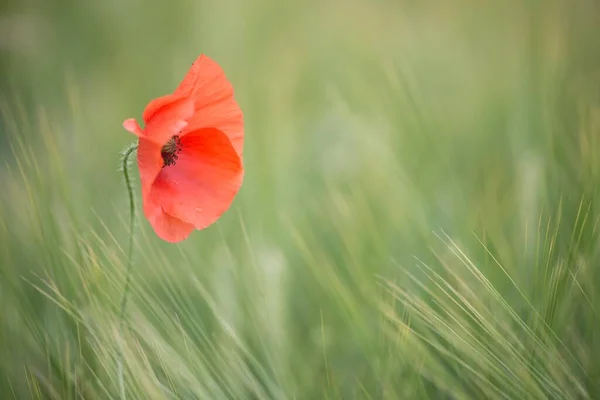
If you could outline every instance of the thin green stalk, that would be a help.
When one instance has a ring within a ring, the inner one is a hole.
[[[123,365],[125,332],[125,312],[130,288],[133,262],[132,258],[133,252],[133,241],[135,226],[135,202],[133,189],[129,172],[129,157],[138,147],[137,143],[133,143],[128,147],[123,156],[122,161],[122,166],[127,190],[129,197],[130,214],[129,229],[129,235],[126,274],[126,279],[120,305],[120,311],[119,316],[120,324],[121,344],[117,362],[120,393],[120,399],[126,400]]]

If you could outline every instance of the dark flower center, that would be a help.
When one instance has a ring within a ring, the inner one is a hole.
[[[180,153],[182,148],[180,139],[178,135],[174,135],[161,149],[161,155],[163,159],[163,167],[175,165],[178,158],[178,154]]]

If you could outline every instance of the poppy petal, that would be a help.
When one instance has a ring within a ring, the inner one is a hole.
[[[174,243],[186,239],[195,228],[194,225],[183,221],[165,212],[160,205],[156,203],[152,197],[147,197],[143,199],[144,211],[145,215],[158,237],[168,242]]]
[[[161,155],[161,145],[145,138],[141,137],[138,143],[137,158],[143,197],[146,197],[149,193],[152,184],[162,169],[164,162]]]
[[[243,177],[243,169],[241,160],[226,135],[217,129],[213,128],[206,128],[185,134],[181,139],[181,145],[182,149],[175,165],[163,168],[152,185],[150,195],[156,202],[160,204],[165,212],[186,222],[192,223],[198,229],[203,229],[215,222],[230,206],[242,183]]]
[[[194,63],[186,76],[174,93],[174,95],[191,96],[194,100],[195,111],[188,121],[187,133],[203,128],[214,127],[225,133],[229,138],[238,155],[242,156],[244,131],[243,126],[243,114],[235,99],[232,86],[221,67],[214,61],[207,56],[201,55]]]
[[[210,127],[217,128],[227,135],[238,155],[242,156],[244,141],[243,115],[241,109],[235,100],[232,95],[230,98],[222,100],[218,102],[196,110],[192,117],[188,121],[188,125],[186,129],[182,134],[199,129]]]
[[[183,98],[184,96],[177,95],[173,94],[169,94],[155,99],[150,102],[146,107],[143,112],[143,119],[146,124],[157,111],[163,107]]]
[[[142,130],[137,122],[134,118],[129,118],[123,122],[123,127],[128,131],[139,137],[140,136],[142,135]]]
[[[191,117],[194,112],[193,100],[190,98],[179,98],[172,102],[164,104],[158,108],[147,122],[143,132],[143,136],[162,146],[173,136],[179,134],[188,124],[187,119]]]
[[[186,75],[180,84],[174,92],[174,95],[187,96],[195,89],[198,79],[206,73],[203,71],[207,66],[207,64],[214,63],[210,58],[204,55],[200,55],[192,64]]]

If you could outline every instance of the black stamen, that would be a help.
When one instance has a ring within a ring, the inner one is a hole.
[[[174,135],[161,149],[161,155],[163,159],[163,168],[169,166],[175,165],[178,159],[178,155],[182,148],[180,139],[178,135]]]

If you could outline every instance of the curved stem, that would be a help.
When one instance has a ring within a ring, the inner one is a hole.
[[[133,252],[133,241],[135,226],[135,201],[133,189],[129,172],[129,157],[138,147],[137,142],[128,147],[123,156],[122,161],[122,166],[127,190],[129,197],[130,218],[129,225],[129,235],[126,274],[126,278],[123,293],[121,298],[119,318],[120,324],[121,344],[117,362],[120,396],[122,400],[126,400],[123,365],[124,349],[125,313],[131,281],[133,262],[132,258]]]

